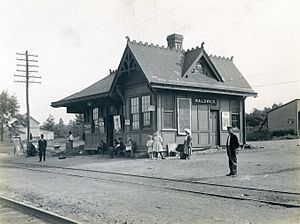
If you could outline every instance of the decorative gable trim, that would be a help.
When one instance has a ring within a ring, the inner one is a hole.
[[[183,74],[183,77],[188,77],[189,74],[194,72],[192,71],[197,68],[197,63],[203,58],[206,62],[211,70],[215,78],[219,81],[224,82],[225,80],[220,74],[212,62],[207,54],[204,49],[204,43],[202,43],[201,46],[201,48],[191,49],[199,52],[197,57],[195,59],[191,64],[189,68],[187,68]],[[185,53],[192,53],[194,52],[188,51]]]
[[[116,90],[119,93],[118,88],[116,85],[118,79],[123,72],[129,72],[133,70],[139,70],[147,81],[147,84],[151,90],[151,86],[150,83],[148,79],[138,62],[138,61],[131,50],[128,44],[130,43],[129,38],[127,38],[127,45],[125,49],[120,62],[118,68],[115,72],[116,72],[116,75],[111,86],[110,92],[110,96],[112,96]]]

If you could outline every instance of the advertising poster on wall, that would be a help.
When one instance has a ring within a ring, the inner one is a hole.
[[[99,128],[100,132],[104,133],[102,132],[104,132],[104,124],[105,126],[104,121],[104,117],[100,117],[99,120]]]
[[[222,115],[222,129],[223,131],[228,129],[227,128],[229,125],[230,127],[230,113],[228,112],[224,112],[223,110]]]
[[[120,115],[115,115],[114,118],[114,128],[116,132],[120,132],[121,130],[121,119]]]

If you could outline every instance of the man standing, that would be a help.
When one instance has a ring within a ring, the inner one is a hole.
[[[44,136],[45,135],[41,134],[41,140],[40,138],[38,142],[39,156],[39,162],[41,162],[42,161],[42,157],[43,157],[43,161],[46,161],[45,160],[46,155],[47,142],[44,138]]]
[[[228,126],[227,129],[229,134],[227,138],[226,144],[227,154],[229,159],[229,163],[230,173],[226,174],[226,176],[236,176],[237,174],[237,161],[236,152],[239,145],[238,137],[233,133],[232,127]]]
[[[72,132],[70,131],[69,130],[68,139],[70,149],[73,149],[73,142],[74,138]]]

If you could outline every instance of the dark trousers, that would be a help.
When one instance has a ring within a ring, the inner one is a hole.
[[[157,158],[158,158],[158,154],[160,154],[161,158],[164,158],[163,154],[161,153],[163,152],[154,152],[154,157]]]
[[[229,161],[229,166],[231,175],[232,174],[237,174],[237,163],[236,150],[238,149],[227,149],[227,153]]]
[[[46,155],[45,151],[46,152],[45,150],[40,150],[39,153],[39,161],[42,161],[42,157],[44,162],[45,161]]]
[[[69,140],[69,145],[70,149],[73,149],[73,140]]]

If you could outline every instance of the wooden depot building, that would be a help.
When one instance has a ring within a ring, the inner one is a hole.
[[[241,144],[245,143],[245,99],[249,96],[257,96],[252,88],[233,63],[233,57],[229,58],[208,55],[204,48],[204,42],[198,47],[187,50],[182,49],[183,35],[173,34],[167,37],[168,47],[133,41],[127,37],[127,43],[118,68],[102,79],[88,87],[72,95],[51,104],[52,107],[67,107],[67,113],[77,113],[84,114],[85,126],[85,141],[87,149],[96,149],[102,139],[111,147],[114,139],[131,137],[136,143],[138,151],[146,150],[145,145],[149,135],[158,130],[162,135],[164,148],[168,144],[184,142],[184,129],[188,128],[192,130],[193,147],[199,147],[226,144],[227,126],[231,125],[238,136]]]

